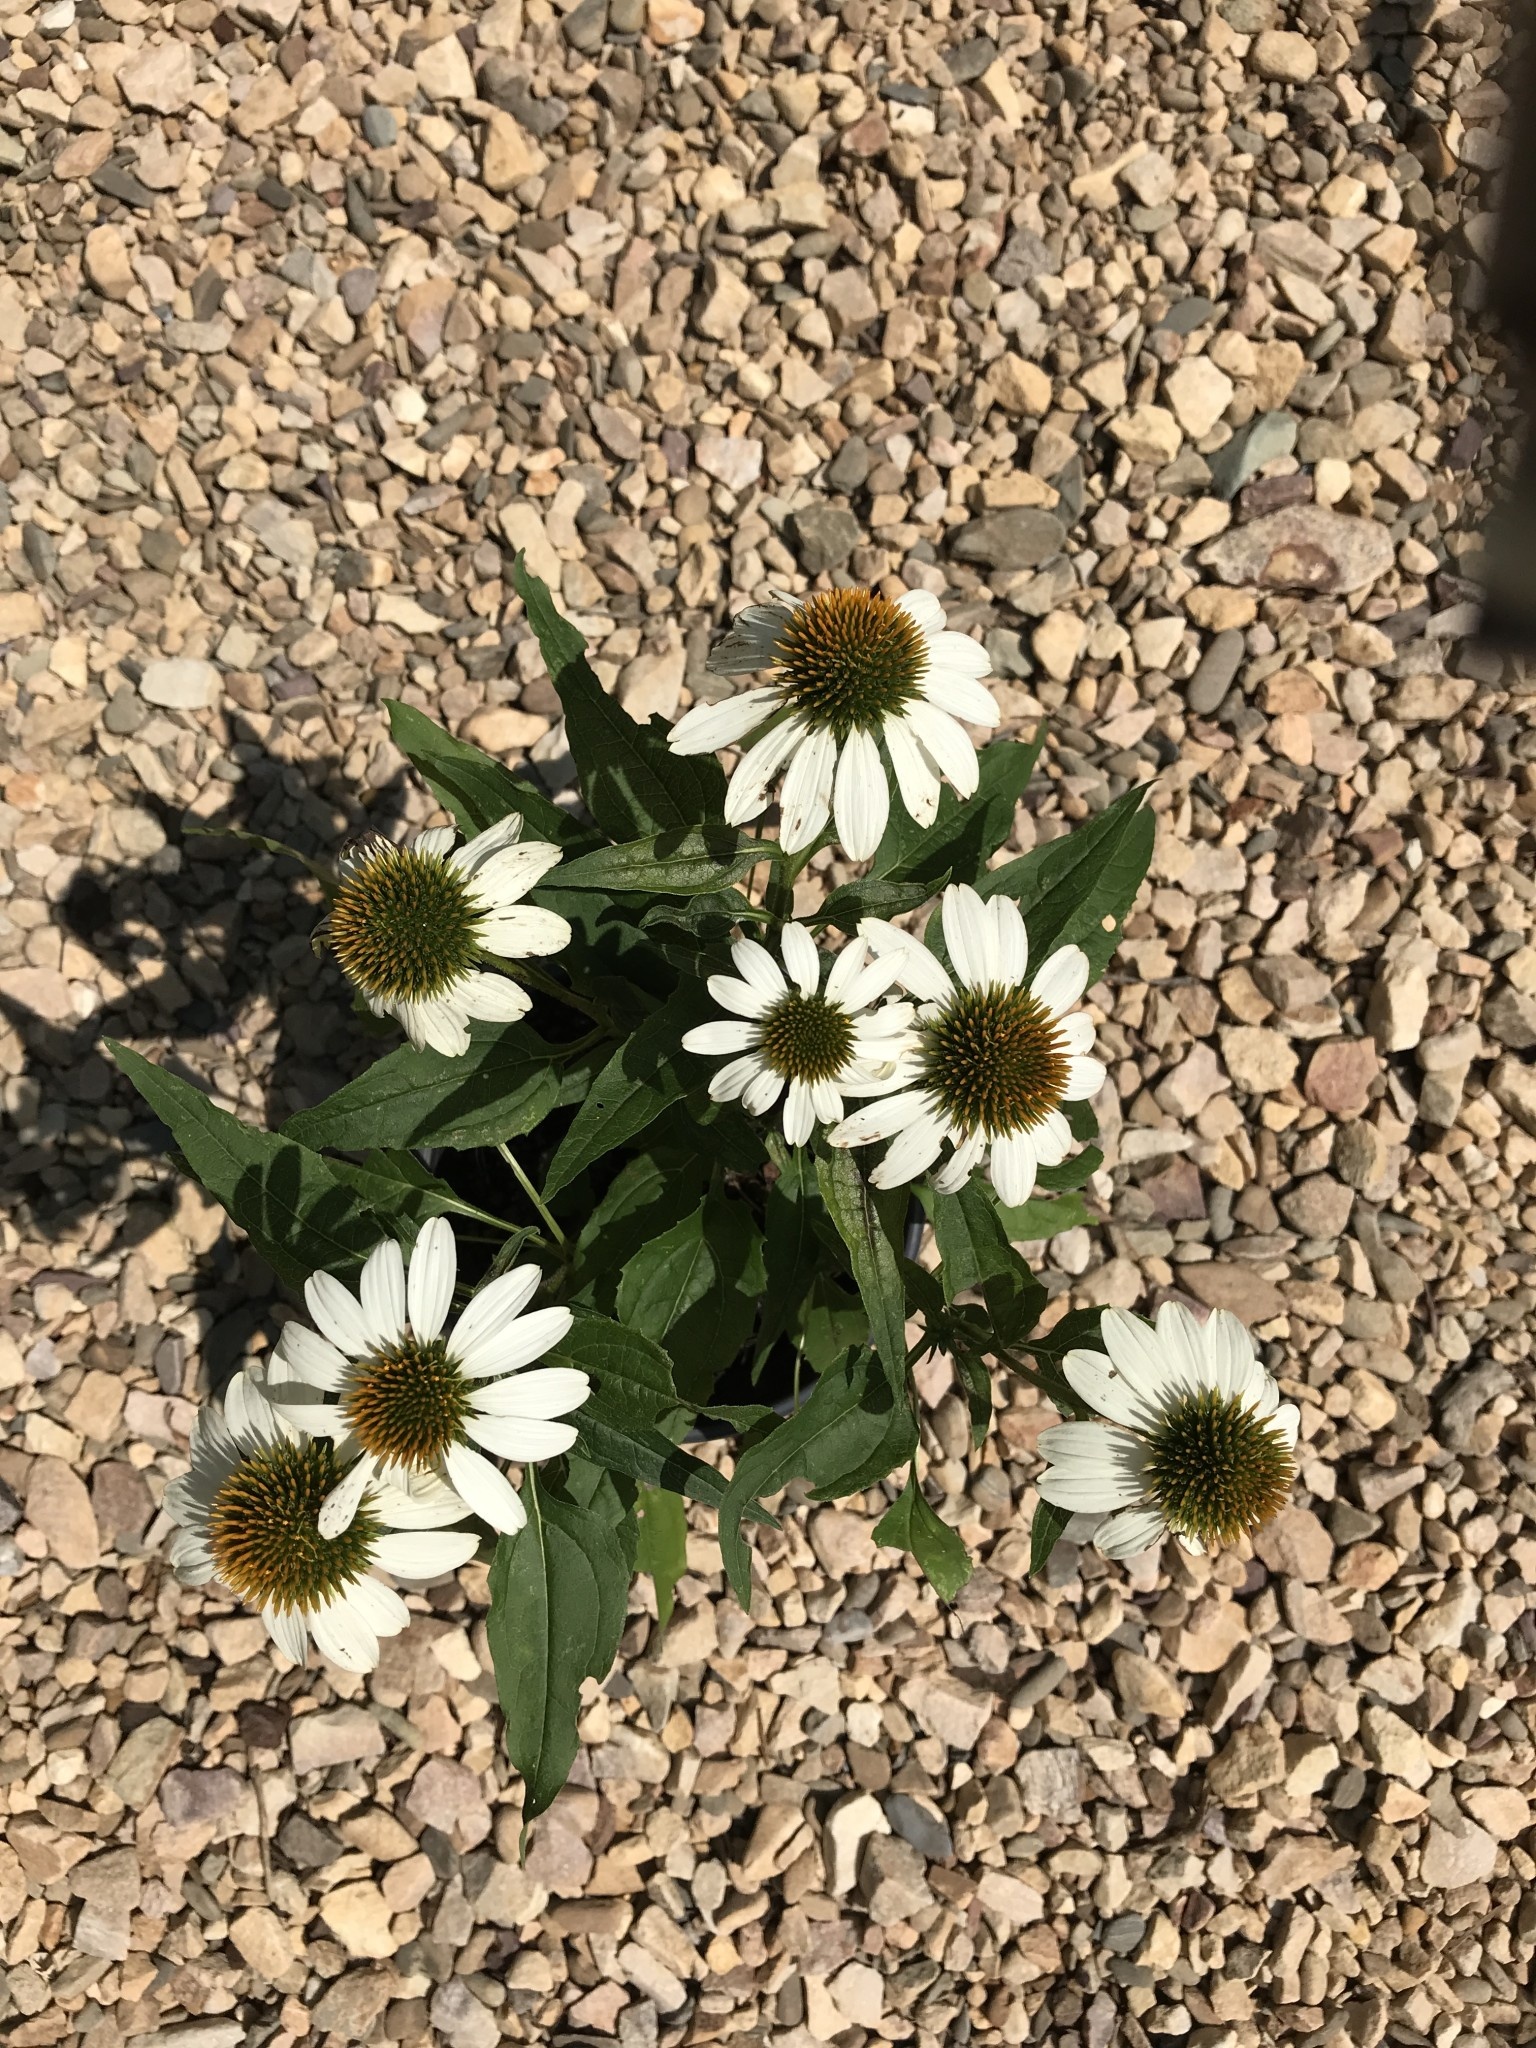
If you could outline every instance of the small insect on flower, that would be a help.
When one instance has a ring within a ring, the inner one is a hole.
[[[806,928],[790,923],[781,933],[782,970],[766,947],[749,938],[737,938],[731,952],[738,976],[711,975],[709,993],[734,1019],[701,1025],[684,1034],[683,1047],[698,1054],[731,1055],[710,1080],[709,1094],[716,1101],[740,1100],[749,1113],[765,1116],[784,1093],[783,1129],[789,1144],[804,1144],[817,1126],[842,1117],[844,1093],[867,1094],[884,1085],[896,1072],[910,1044],[913,1016],[911,1004],[882,1002],[896,979],[898,961],[871,959],[863,939],[852,939],[833,957],[824,988],[821,979],[822,955]]]
[[[447,1218],[435,1217],[422,1226],[407,1268],[399,1244],[388,1239],[373,1250],[362,1268],[357,1295],[332,1273],[313,1274],[304,1293],[316,1330],[296,1322],[286,1324],[274,1352],[270,1396],[279,1413],[304,1434],[331,1438],[346,1469],[328,1493],[318,1516],[322,1534],[338,1535],[350,1526],[367,1489],[379,1476],[407,1490],[431,1474],[494,1529],[513,1534],[527,1523],[519,1494],[493,1457],[529,1463],[560,1455],[575,1444],[577,1428],[558,1418],[581,1406],[591,1389],[587,1373],[566,1366],[524,1370],[566,1335],[573,1321],[571,1309],[554,1305],[524,1314],[542,1276],[534,1264],[511,1269],[478,1289],[448,1335],[444,1331],[457,1277],[456,1243]]]
[[[986,651],[967,635],[945,630],[945,613],[931,592],[913,591],[894,602],[867,590],[837,590],[747,609],[707,662],[713,672],[727,676],[773,670],[774,681],[716,704],[697,704],[673,727],[669,744],[679,754],[707,753],[739,743],[766,726],[732,773],[724,808],[726,822],[739,826],[762,814],[782,773],[781,845],[791,855],[812,846],[834,814],[839,841],[852,859],[869,860],[879,847],[889,814],[889,790],[882,741],[905,809],[921,826],[934,821],[943,780],[963,798],[976,793],[979,771],[975,746],[961,722],[988,729],[999,724],[999,708],[980,680],[991,671]]]
[[[1028,943],[1018,905],[1000,894],[985,902],[969,887],[956,884],[943,892],[942,924],[955,978],[920,940],[883,920],[864,919],[858,928],[879,957],[898,962],[898,980],[921,1001],[913,1039],[891,1092],[855,1111],[828,1134],[829,1145],[845,1148],[894,1139],[869,1179],[879,1188],[902,1186],[928,1171],[947,1142],[953,1150],[931,1181],[939,1192],[956,1192],[985,1161],[998,1194],[1009,1205],[1023,1203],[1033,1191],[1039,1166],[1059,1164],[1074,1142],[1061,1104],[1092,1097],[1104,1083],[1105,1067],[1091,1055],[1093,1025],[1086,1013],[1073,1010],[1088,983],[1089,963],[1080,947],[1062,946],[1028,980]]]
[[[1249,1333],[1235,1315],[1217,1310],[1201,1324],[1182,1304],[1165,1303],[1152,1326],[1118,1309],[1103,1311],[1099,1350],[1068,1351],[1062,1368],[1075,1393],[1104,1420],[1068,1422],[1042,1433],[1038,1446],[1048,1465],[1039,1482],[1040,1498],[1066,1511],[1107,1514],[1092,1541],[1106,1557],[1129,1557],[1159,1543],[1169,1532],[1194,1556],[1249,1536],[1285,1506],[1293,1483],[1300,1412],[1294,1404],[1280,1402],[1277,1385],[1256,1357]]]
[[[166,1488],[165,1506],[180,1528],[170,1547],[173,1566],[182,1583],[202,1586],[215,1578],[259,1611],[273,1640],[295,1663],[304,1663],[310,1636],[327,1659],[348,1671],[370,1671],[379,1661],[379,1639],[403,1631],[410,1615],[400,1595],[371,1574],[378,1567],[408,1581],[429,1581],[466,1563],[478,1548],[475,1531],[448,1526],[465,1520],[467,1508],[449,1489],[431,1485],[410,1494],[377,1481],[366,1489],[346,1530],[327,1536],[319,1526],[320,1512],[341,1471],[332,1442],[304,1437],[275,1412],[250,1370],[233,1380],[222,1403],[200,1408],[191,1432],[191,1470]]]
[[[339,884],[316,941],[328,944],[343,971],[377,1015],[394,1015],[414,1045],[456,1057],[469,1049],[469,1020],[512,1022],[527,1012],[531,999],[515,981],[481,967],[487,955],[506,961],[557,953],[569,943],[572,929],[562,916],[521,900],[562,859],[559,847],[543,842],[518,843],[523,820],[515,813],[456,849],[452,828],[424,830],[405,848],[370,833],[349,845],[338,862]]]

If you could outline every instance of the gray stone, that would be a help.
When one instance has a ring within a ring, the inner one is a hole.
[[[364,137],[371,147],[386,148],[394,144],[398,137],[398,124],[396,116],[390,109],[380,105],[371,104],[365,108],[362,119]]]
[[[306,1872],[325,1868],[341,1856],[344,1848],[338,1839],[302,1812],[292,1811],[285,1818],[276,1837],[277,1847],[288,1863],[295,1869]]]
[[[1395,556],[1391,530],[1372,519],[1345,516],[1310,503],[1281,509],[1224,533],[1203,550],[1199,559],[1227,584],[1340,595],[1366,588],[1393,568]]]
[[[947,1859],[954,1854],[953,1840],[943,1817],[931,1803],[905,1794],[890,1794],[884,1801],[885,1811],[895,1834],[911,1845],[929,1860]]]
[[[564,17],[561,26],[562,34],[571,47],[586,55],[592,55],[601,47],[607,29],[608,7],[607,0],[580,0],[580,4]]]
[[[957,559],[1008,571],[1034,568],[1062,550],[1066,533],[1062,521],[1046,511],[1019,506],[986,513],[960,528],[951,549]]]
[[[377,294],[378,272],[370,266],[359,266],[347,272],[340,281],[340,296],[347,311],[355,318],[364,313],[373,302]]]
[[[1127,1956],[1133,1953],[1140,1945],[1145,1936],[1147,1923],[1141,1914],[1125,1913],[1116,1916],[1100,1927],[1100,1943],[1113,1954]]]
[[[792,521],[796,551],[801,565],[809,576],[844,566],[863,535],[863,530],[851,511],[839,506],[817,503],[795,512]]]
[[[1217,633],[1207,645],[1186,688],[1186,700],[1191,711],[1201,715],[1208,715],[1216,711],[1225,698],[1244,658],[1246,647],[1244,634],[1235,627]]]
[[[1488,1033],[1512,1052],[1527,1051],[1536,1046],[1536,1000],[1507,985],[1500,989],[1484,1006],[1481,1013],[1481,1022]]]
[[[1217,495],[1229,500],[1268,462],[1292,453],[1296,445],[1298,428],[1296,418],[1288,411],[1274,411],[1257,415],[1209,459],[1212,487]]]

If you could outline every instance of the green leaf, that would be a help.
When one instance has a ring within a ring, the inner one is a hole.
[[[890,882],[868,877],[833,890],[811,922],[832,925],[850,934],[854,933],[862,917],[874,917],[890,920],[919,908],[942,889],[949,877],[947,870],[931,881]]]
[[[996,1344],[1016,1344],[1035,1324],[1048,1298],[1045,1291],[1011,1243],[989,1187],[974,1179],[955,1196],[930,1195],[930,1209],[941,1260],[940,1277],[950,1303],[963,1292],[980,1287]]]
[[[617,1049],[595,1079],[551,1163],[544,1188],[546,1201],[594,1162],[646,1130],[668,1105],[707,1079],[708,1068],[681,1047],[683,1033],[713,1013],[702,984],[688,982]]]
[[[311,1147],[350,1151],[436,1145],[456,1149],[503,1143],[534,1128],[557,1105],[561,1089],[560,1048],[546,1042],[524,1022],[502,1025],[472,1023],[470,1051],[456,1058],[407,1045],[397,1048],[321,1103],[286,1120],[281,1134]]]
[[[1016,1242],[1039,1242],[1076,1227],[1089,1225],[1095,1222],[1079,1193],[1071,1192],[1055,1198],[1033,1198],[1013,1207],[998,1206],[998,1213],[1008,1238]]]
[[[718,1510],[726,1493],[726,1481],[720,1473],[672,1441],[656,1425],[612,1421],[594,1399],[572,1417],[578,1427],[578,1447],[583,1457],[609,1471],[650,1487],[678,1493]],[[747,1518],[768,1526],[778,1526],[775,1518],[755,1504],[746,1511]]]
[[[722,891],[765,862],[781,858],[777,843],[758,839],[719,823],[682,831],[666,831],[618,845],[596,849],[551,872],[544,882],[545,891],[582,888],[609,892],[690,897]]]
[[[720,820],[726,780],[715,757],[672,755],[667,743],[670,726],[658,717],[641,727],[601,685],[585,658],[585,642],[578,630],[557,611],[548,588],[528,567],[525,555],[519,552],[512,566],[512,582],[524,605],[565,712],[566,733],[588,810],[607,837],[618,842]]]
[[[641,1248],[626,1265],[617,1292],[617,1312],[621,1321],[665,1347],[678,1371],[681,1390],[697,1405],[708,1399],[717,1378],[750,1336],[764,1284],[761,1239],[746,1201],[712,1192],[696,1211]]]
[[[1038,1500],[1031,1526],[1031,1553],[1029,1570],[1035,1576],[1043,1570],[1056,1544],[1071,1519],[1071,1511]]]
[[[979,1448],[985,1442],[990,1426],[993,1407],[992,1374],[983,1357],[957,1346],[951,1356],[955,1371],[965,1392],[970,1416],[973,1447]]]
[[[491,1570],[488,1634],[505,1721],[508,1752],[525,1785],[524,1825],[548,1808],[565,1782],[579,1746],[577,1727],[582,1679],[607,1676],[620,1633],[630,1571],[610,1521],[600,1511],[563,1498],[532,1464],[525,1471],[521,1495],[529,1518],[523,1531],[499,1541]],[[618,1630],[613,1626],[617,1598]]]
[[[1019,902],[1028,930],[1032,966],[1040,966],[1051,953],[1068,944],[1078,944],[1088,956],[1092,980],[1107,966],[1150,863],[1155,837],[1155,817],[1146,802],[1149,791],[1141,786],[1130,790],[1091,821],[978,878],[976,886],[983,898],[1002,892]]]
[[[1067,1191],[1083,1187],[1103,1165],[1103,1153],[1099,1148],[1089,1145],[1057,1166],[1042,1166],[1037,1171],[1037,1188],[1051,1192]]]
[[[868,1186],[850,1152],[838,1150],[816,1160],[817,1179],[826,1207],[844,1242],[862,1302],[869,1317],[872,1341],[894,1388],[905,1389],[907,1360],[905,1295],[899,1265],[900,1232],[907,1202],[903,1189],[882,1215],[875,1191]]]
[[[106,1045],[122,1071],[170,1131],[192,1174],[248,1234],[256,1248],[285,1282],[296,1287],[317,1270],[343,1271],[367,1255],[387,1232],[388,1213],[381,1215],[326,1159],[284,1136],[256,1130],[216,1106],[197,1088],[110,1039]]]
[[[814,1276],[826,1262],[826,1248],[816,1226],[821,1204],[814,1156],[807,1147],[789,1147],[778,1135],[769,1135],[768,1150],[779,1169],[777,1178],[768,1187],[765,1206],[765,1287],[762,1316],[755,1344],[760,1360],[780,1334],[791,1328],[803,1304],[807,1302]]]
[[[690,1212],[701,1199],[707,1167],[701,1161],[681,1152],[660,1149],[643,1153],[627,1161],[582,1226],[577,1240],[578,1270],[585,1282],[604,1281],[621,1269],[636,1252]],[[601,1290],[611,1297],[612,1285]]]
[[[470,743],[455,738],[421,711],[398,700],[385,700],[393,740],[419,772],[443,807],[450,811],[465,837],[472,837],[516,811],[526,820],[530,837],[577,849],[591,844],[593,835],[568,813],[556,806],[531,782],[515,776],[505,766]]]
[[[914,1466],[901,1496],[887,1511],[872,1531],[875,1543],[906,1550],[914,1555],[927,1578],[944,1601],[953,1601],[972,1574],[973,1562],[957,1532],[940,1519],[921,1491]]]
[[[679,1579],[687,1572],[687,1520],[683,1500],[673,1492],[643,1486],[636,1501],[636,1511],[639,1527],[638,1568],[651,1575],[655,1589],[659,1632],[665,1632],[674,1608],[674,1592]]]
[[[327,1161],[336,1176],[357,1189],[378,1216],[395,1215],[417,1227],[435,1214],[457,1215],[488,1225],[503,1233],[514,1232],[521,1240],[534,1233],[460,1198],[445,1181],[428,1171],[412,1153],[401,1151],[372,1151],[358,1165],[344,1160]]]
[[[596,1405],[619,1420],[649,1421],[678,1403],[671,1363],[659,1345],[643,1334],[602,1316],[576,1309],[570,1331],[547,1353],[547,1362],[569,1366],[589,1374],[596,1390],[586,1407]]]
[[[719,1538],[729,1580],[744,1608],[751,1604],[751,1562],[741,1526],[744,1511],[762,1495],[775,1492],[796,1476],[812,1481],[814,1498],[842,1497],[876,1482],[913,1453],[918,1434],[906,1395],[898,1397],[872,1353],[866,1350],[853,1364],[820,1377],[804,1405],[773,1432],[740,1456],[719,1511]]]
[[[227,838],[276,856],[291,860],[307,869],[329,891],[335,890],[336,878],[334,867],[325,862],[300,852],[285,843],[242,828],[213,824],[188,824],[183,829],[183,837]]]
[[[1016,1348],[1022,1349],[1043,1360],[1059,1362],[1073,1349],[1103,1350],[1100,1334],[1101,1309],[1097,1307],[1070,1311],[1046,1331],[1032,1333],[1020,1340]],[[1071,1404],[1076,1407],[1075,1396]]]
[[[1013,829],[1017,807],[1030,780],[1047,730],[1043,720],[1030,742],[993,741],[980,754],[978,790],[972,798],[961,801],[947,784],[943,789],[935,822],[925,829],[917,826],[900,803],[893,803],[886,831],[872,864],[872,877],[897,882],[923,881],[935,889],[944,876],[979,887],[989,857],[1006,842]]]

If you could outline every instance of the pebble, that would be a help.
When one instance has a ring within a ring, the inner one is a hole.
[[[145,702],[164,707],[192,711],[212,709],[220,700],[222,685],[220,672],[212,662],[185,657],[149,661],[138,682],[139,694]]]

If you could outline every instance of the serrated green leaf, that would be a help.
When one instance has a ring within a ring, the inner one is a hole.
[[[333,1159],[327,1162],[338,1177],[357,1189],[378,1216],[393,1216],[412,1226],[410,1234],[432,1215],[457,1215],[525,1239],[533,1233],[459,1197],[446,1182],[423,1166],[413,1153],[396,1151],[371,1151],[358,1163]]]
[[[900,1271],[900,1232],[906,1204],[904,1190],[882,1211],[879,1195],[868,1186],[850,1152],[838,1149],[816,1160],[817,1180],[826,1208],[844,1243],[863,1306],[869,1318],[872,1340],[894,1389],[906,1386],[905,1294]]]
[[[595,835],[553,803],[533,783],[517,776],[482,750],[453,736],[419,709],[397,700],[385,700],[394,742],[413,764],[443,806],[451,812],[465,837],[472,837],[516,811],[525,819],[528,837],[575,849],[592,844]]]
[[[614,1052],[595,1078],[551,1164],[544,1189],[546,1200],[596,1161],[647,1130],[667,1106],[707,1080],[709,1067],[682,1048],[683,1033],[714,1014],[702,984],[686,983]]]
[[[667,1629],[674,1607],[675,1586],[687,1570],[687,1519],[683,1501],[676,1493],[642,1486],[636,1504],[639,1538],[637,1566],[651,1577],[655,1590],[659,1634]]]
[[[978,886],[990,856],[1007,841],[1013,829],[1017,807],[1027,787],[1045,737],[1046,727],[1043,721],[1029,742],[995,740],[981,751],[977,794],[962,802],[946,784],[934,823],[925,829],[917,826],[900,803],[892,803],[887,829],[870,869],[873,878],[895,882],[923,881],[936,888],[941,877]]]
[[[1063,945],[1076,944],[1088,955],[1092,979],[1096,979],[1110,960],[1149,865],[1155,841],[1155,819],[1146,801],[1148,790],[1140,787],[1130,790],[1091,821],[982,876],[975,885],[984,899],[1003,892],[1018,902],[1025,918],[1032,966],[1038,966]]]
[[[909,1474],[904,1491],[876,1525],[872,1535],[877,1544],[908,1550],[917,1560],[923,1572],[943,1600],[952,1602],[972,1574],[973,1562],[957,1532],[942,1521],[921,1492],[914,1468]]]
[[[719,1511],[719,1538],[728,1576],[742,1606],[751,1605],[751,1558],[740,1526],[747,1507],[797,1477],[811,1480],[814,1498],[842,1497],[876,1482],[913,1453],[918,1432],[908,1400],[897,1396],[879,1362],[866,1350],[852,1365],[825,1373],[797,1412],[740,1456]]]
[[[811,922],[831,925],[850,934],[855,932],[861,919],[867,917],[891,920],[918,908],[941,891],[950,876],[946,870],[932,881],[891,882],[871,877],[841,886],[830,893]]]
[[[512,566],[512,582],[522,600],[564,710],[567,740],[576,763],[587,808],[605,834],[616,843],[720,820],[726,781],[715,756],[674,756],[668,745],[669,725],[658,717],[642,727],[601,685],[585,658],[585,642],[579,631],[557,611],[547,586],[530,570],[521,552]]]
[[[671,830],[584,854],[549,874],[543,885],[548,892],[576,887],[613,893],[690,897],[722,891],[765,862],[782,858],[776,842],[764,841],[718,823],[683,831]]]
[[[456,1058],[406,1045],[397,1048],[323,1102],[286,1120],[281,1134],[314,1148],[354,1151],[436,1145],[456,1149],[504,1143],[536,1127],[559,1102],[562,1052],[522,1022],[496,1026],[477,1022],[470,1025],[470,1051]]]
[[[1038,1500],[1031,1526],[1031,1553],[1029,1570],[1032,1577],[1042,1571],[1071,1518],[1071,1511]]]
[[[386,1233],[388,1221],[320,1155],[282,1135],[256,1130],[219,1108],[197,1088],[110,1039],[106,1045],[122,1071],[170,1131],[191,1172],[250,1237],[256,1248],[285,1282],[296,1287],[318,1270],[345,1271],[367,1255]]]

